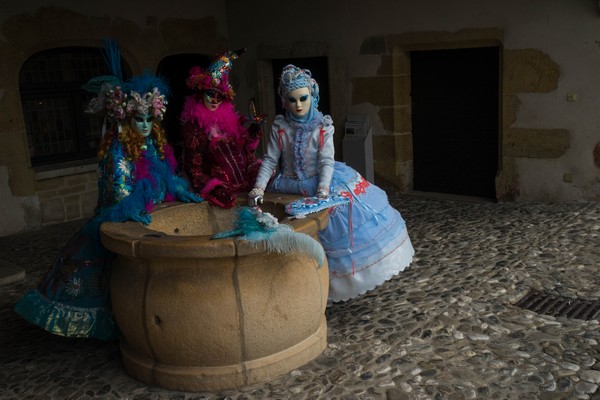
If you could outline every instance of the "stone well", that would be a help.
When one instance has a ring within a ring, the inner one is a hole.
[[[111,295],[115,318],[122,333],[120,345],[124,367],[131,376],[145,383],[183,391],[212,391],[265,381],[298,367],[317,357],[326,346],[326,324],[325,313],[328,291],[328,269],[326,263],[320,269],[313,259],[298,253],[279,254],[266,252],[264,248],[236,239],[210,240],[212,234],[231,229],[236,212],[217,208],[204,202],[197,204],[170,203],[159,205],[152,213],[152,221],[147,227],[135,222],[105,223],[101,226],[101,242],[117,255],[112,268]],[[328,224],[327,210],[313,214],[304,219],[285,221],[284,205],[297,196],[267,194],[263,208],[298,231],[313,237]]]

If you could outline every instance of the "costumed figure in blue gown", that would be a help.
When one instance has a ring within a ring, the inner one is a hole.
[[[273,123],[265,155],[253,189],[248,193],[249,205],[254,206],[260,204],[264,191],[297,194],[308,197],[314,196],[325,204],[331,198],[333,206],[329,208],[329,225],[319,233],[319,238],[326,252],[330,274],[329,300],[333,302],[344,301],[358,296],[390,279],[410,265],[414,252],[405,223],[399,212],[389,204],[386,193],[378,187],[367,181],[356,171],[343,163],[334,161],[333,121],[329,115],[323,115],[318,109],[319,87],[308,70],[289,65],[282,70],[278,89],[286,114],[277,116]],[[344,204],[338,203],[341,196],[349,200]]]
[[[111,262],[115,255],[102,246],[99,235],[99,227],[104,221],[121,222],[130,220],[148,224],[151,220],[149,213],[154,204],[168,201],[199,202],[203,199],[189,191],[187,181],[176,175],[176,161],[171,147],[161,126],[161,121],[166,110],[168,88],[162,80],[146,72],[123,83],[119,75],[98,77],[88,83],[86,89],[95,88],[97,95],[90,103],[87,111],[101,115],[105,118],[105,131],[99,148],[98,185],[98,201],[94,216],[70,240],[58,255],[48,271],[36,288],[26,293],[16,305],[15,310],[30,323],[35,324],[53,334],[70,337],[92,337],[104,340],[111,340],[119,337],[119,331],[112,314],[109,287]]]

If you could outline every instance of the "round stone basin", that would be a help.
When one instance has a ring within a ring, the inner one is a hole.
[[[112,267],[110,288],[114,315],[122,334],[120,346],[124,367],[131,376],[147,384],[182,391],[212,391],[266,381],[300,366],[317,357],[326,346],[326,324],[325,313],[328,291],[328,269],[326,263],[320,268],[312,258],[298,253],[280,254],[266,251],[264,246],[233,238],[211,240],[209,236],[232,228],[236,209],[224,210],[204,202],[199,204],[169,203],[160,205],[151,213],[152,221],[148,226],[135,222],[117,223],[104,223],[100,229],[103,246],[117,254]],[[298,196],[267,194],[263,209],[294,228],[317,239],[317,232],[328,224],[327,210],[309,215],[306,219],[286,220],[284,205]],[[239,198],[238,205],[244,205],[245,199]]]

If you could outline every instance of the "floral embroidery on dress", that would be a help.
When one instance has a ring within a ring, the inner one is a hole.
[[[117,164],[117,168],[122,174],[131,175],[132,167],[131,163],[126,159],[120,159]]]
[[[360,181],[357,183],[354,189],[354,193],[357,195],[363,194],[366,192],[366,188],[370,186],[370,184],[368,181],[361,177]]]
[[[83,285],[82,284],[82,279],[80,278],[75,277],[69,281],[66,286],[66,291],[70,296],[74,297],[78,297],[82,292]]]
[[[352,197],[352,193],[348,191],[340,191],[339,194],[340,196],[351,199]]]

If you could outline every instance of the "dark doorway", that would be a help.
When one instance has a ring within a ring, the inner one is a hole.
[[[193,93],[186,85],[186,79],[188,78],[190,69],[194,66],[207,67],[212,60],[212,56],[197,54],[178,54],[163,58],[157,67],[157,75],[165,79],[169,85],[171,93],[167,101],[169,101],[163,122],[163,126],[168,136],[169,142],[173,146],[176,158],[181,167],[182,143],[180,117],[182,110],[185,97]]]
[[[414,170],[414,190],[491,198],[495,198],[495,178],[498,167],[499,125],[499,47],[475,48],[411,52],[411,81]]]
[[[299,68],[310,70],[312,77],[316,80],[319,85],[319,97],[320,97],[318,109],[325,115],[330,114],[329,91],[327,57],[310,57],[306,58],[273,59],[272,63],[274,83],[274,92],[276,108],[276,114],[282,114],[284,110],[278,92],[279,80],[283,68],[289,64],[293,64]]]

